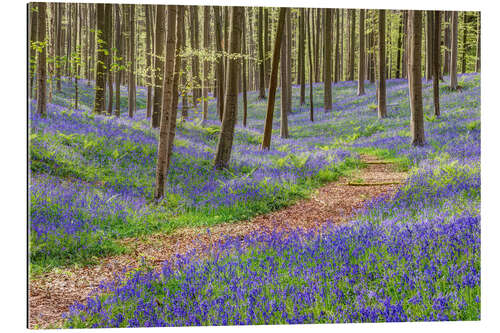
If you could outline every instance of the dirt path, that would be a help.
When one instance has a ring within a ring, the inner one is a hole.
[[[342,178],[319,189],[310,198],[301,200],[295,204],[280,210],[259,216],[247,221],[228,224],[221,224],[210,228],[210,235],[206,229],[192,228],[180,229],[171,234],[157,234],[139,238],[123,239],[122,243],[133,249],[130,254],[103,258],[98,265],[81,268],[71,268],[55,270],[29,282],[29,328],[41,328],[62,324],[61,316],[76,301],[83,302],[93,289],[97,287],[101,281],[111,280],[115,275],[138,266],[141,257],[145,257],[151,265],[158,267],[166,260],[172,260],[176,254],[183,254],[192,249],[201,250],[224,238],[225,235],[242,236],[252,233],[261,228],[265,228],[285,230],[298,227],[308,229],[321,227],[325,222],[345,223],[357,209],[361,208],[364,202],[382,194],[394,194],[406,177],[406,173],[395,171],[391,164],[379,163],[375,157],[362,155],[362,160],[367,163],[367,167],[357,171],[348,178]],[[349,184],[357,184],[359,180],[365,185],[370,183],[377,185],[357,186]]]

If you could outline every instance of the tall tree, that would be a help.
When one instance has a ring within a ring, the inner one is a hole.
[[[113,46],[112,42],[113,37],[112,30],[112,16],[113,18],[112,12],[113,4],[105,4],[105,28],[107,36],[106,37],[107,49],[108,51],[106,57],[107,62],[106,63],[106,72],[108,87],[108,106],[107,111],[108,115],[112,115],[113,99],[113,74],[111,70],[113,59],[112,55],[113,53],[112,46]],[[75,82],[78,75],[79,77],[78,73],[75,73]]]
[[[271,68],[271,73],[269,89],[269,95],[266,114],[265,124],[263,136],[263,140],[261,146],[261,150],[268,149],[270,148],[271,137],[272,131],[272,126],[274,109],[277,80],[278,68],[280,57],[280,51],[285,20],[285,18],[288,8],[281,7],[279,13],[278,25],[277,25],[275,41],[273,50],[273,54]]]
[[[200,51],[199,50],[199,29],[198,10],[198,6],[189,6],[190,10],[191,26],[189,30],[191,33],[191,49],[195,52],[192,57],[192,67],[193,89],[193,105],[196,106],[201,95],[200,92],[199,58],[196,52]]]
[[[313,122],[314,120],[314,105],[313,90],[312,86],[313,80],[313,74],[312,76],[313,68],[312,54],[311,43],[311,22],[315,18],[311,18],[309,17],[311,14],[312,10],[310,9],[308,10],[307,21],[307,31],[308,37],[307,35],[308,44],[309,66],[310,70],[309,71],[309,84],[310,92],[309,90],[310,104],[310,121]],[[338,42],[337,45],[338,47]],[[336,60],[337,62],[337,57]]]
[[[422,16],[421,11],[409,11],[408,16],[408,28],[409,32],[408,39],[408,49],[409,51],[408,66],[410,101],[411,115],[410,126],[412,145],[417,146],[423,146],[425,142],[424,127],[424,119],[422,97],[421,43],[422,41]]]
[[[225,106],[219,139],[218,141],[216,155],[214,163],[216,168],[220,170],[228,167],[231,153],[238,106],[238,84],[240,68],[240,60],[236,57],[241,51],[241,42],[243,15],[243,7],[231,7],[231,11],[229,43],[229,53],[236,56],[228,57],[227,77],[225,99]]]
[[[358,81],[358,97],[365,94],[364,82],[365,78],[365,34],[364,30],[365,24],[365,11],[362,9],[360,9],[359,26],[359,32],[360,36],[359,41],[359,58]]]
[[[153,107],[151,121],[151,125],[154,129],[160,126],[160,119],[162,107],[163,93],[164,58],[165,56],[165,40],[166,36],[165,25],[165,5],[157,5],[155,28],[155,45],[154,86]]]
[[[129,5],[125,5],[128,7],[129,31],[129,45],[128,49],[129,53],[129,62],[128,85],[128,114],[131,119],[136,111],[136,88],[135,65],[135,7],[134,3]]]
[[[427,81],[431,80],[432,74],[432,53],[433,40],[432,42],[433,36],[432,32],[433,30],[433,12],[431,11],[426,11],[426,53],[425,51],[426,57],[425,76]]]
[[[287,49],[288,47],[288,35],[292,32],[287,30],[287,25],[285,24],[283,31],[283,40],[281,44],[281,64],[280,66],[281,70],[280,74],[281,82],[281,105],[280,134],[281,138],[289,138],[288,121],[288,113],[290,112],[289,107],[290,105],[288,100],[292,98],[288,94],[288,85],[291,80],[290,76],[290,72],[288,72],[288,62],[289,62]],[[289,16],[288,12],[286,16]]]
[[[333,10],[329,8],[324,9],[324,14],[325,20],[323,33],[324,49],[324,108],[326,112],[332,110],[331,72],[331,56],[332,42],[331,29],[332,31],[331,22],[331,10]]]
[[[340,59],[339,48],[339,44],[341,37],[339,33],[339,13],[340,9],[334,9],[335,15],[336,28],[335,37],[335,54],[334,75],[334,82],[337,83],[340,79]]]
[[[121,76],[122,56],[121,34],[120,13],[120,5],[115,3],[115,36],[114,40],[115,46],[115,56],[116,54],[115,60],[117,67],[115,71],[115,116],[120,118],[121,108],[120,110],[121,86]]]
[[[466,73],[467,61],[466,62],[467,57],[466,56],[467,50],[468,44],[467,46],[468,25],[468,17],[467,12],[463,11],[463,17],[462,38],[462,42],[461,63],[461,72],[462,74]]]
[[[242,35],[242,50],[241,52],[243,56],[242,61],[242,80],[241,78],[242,86],[243,112],[243,126],[246,127],[247,125],[247,104],[248,106],[247,99],[247,57],[246,34],[246,10],[244,7],[243,10]]]
[[[433,54],[432,58],[433,64],[433,92],[434,108],[434,112],[435,116],[440,117],[439,89],[439,82],[440,76],[439,72],[440,68],[440,43],[441,27],[440,23],[441,19],[440,15],[440,11],[434,11],[433,15],[434,21],[433,28],[433,40],[432,38],[434,44],[432,48]]]
[[[176,36],[176,40],[175,57],[172,84],[172,103],[170,109],[170,113],[168,117],[168,140],[166,156],[166,173],[169,170],[175,136],[178,107],[178,92],[179,78],[182,59],[180,55],[185,44],[185,25],[184,21],[185,11],[185,6],[179,5],[177,7]]]
[[[349,54],[349,69],[348,67],[349,75],[348,80],[351,81],[355,80],[354,79],[355,55],[355,39],[356,41],[355,30],[356,12],[354,9],[350,9],[349,8],[348,13],[350,17],[350,24],[349,22],[350,28],[349,39],[350,43]]]
[[[30,35],[29,39],[31,44],[29,45],[30,49],[29,54],[30,54],[29,65],[30,74],[29,89],[29,97],[32,98],[33,96],[33,91],[36,66],[36,58],[37,60],[36,52],[37,48],[35,46],[38,37],[37,34],[37,18],[38,16],[36,7],[31,3],[29,7],[30,9],[29,17],[30,31]]]
[[[458,31],[458,14],[457,10],[452,12],[451,23],[452,28],[451,31],[451,50],[450,73],[450,88],[455,91],[458,87],[457,76],[457,57],[458,47],[457,43]]]
[[[168,5],[167,10],[167,27],[166,46],[163,82],[163,104],[160,119],[160,129],[157,160],[154,198],[157,200],[161,199],[164,195],[165,187],[165,182],[167,174],[167,154],[169,127],[168,118],[171,113],[173,94],[173,75],[175,59],[175,49],[176,45],[175,41],[176,33],[176,19],[177,9],[175,5]]]
[[[451,15],[450,11],[446,11],[444,17],[444,44],[443,67],[443,74],[448,76],[449,72],[450,59],[451,39],[450,37],[451,33],[451,25],[450,23]]]
[[[94,112],[100,114],[105,111],[105,94],[106,86],[105,88],[107,70],[106,66],[108,49],[109,46],[106,39],[108,35],[106,29],[105,4],[97,4],[97,26],[96,37],[98,48],[97,53],[96,68],[95,72],[96,76],[95,90],[94,105]]]
[[[387,116],[386,95],[386,74],[385,39],[385,10],[378,10],[378,30],[379,36],[378,40],[379,44],[379,57],[378,55],[379,63],[379,71],[378,94],[378,118],[384,118]]]
[[[481,14],[482,13],[478,12],[477,23],[477,34],[476,51],[476,55],[475,72],[480,72],[481,70],[481,60],[480,62],[481,54]]]
[[[266,99],[265,88],[265,66],[264,51],[263,28],[263,8],[259,6],[258,11],[258,25],[257,29],[258,35],[258,40],[259,66],[259,94],[258,99]]]
[[[38,50],[37,61],[37,113],[44,117],[46,116],[46,107],[47,101],[46,90],[47,72],[46,65],[47,67],[46,55],[47,51],[46,28],[46,3],[40,1],[37,5],[38,12],[37,23],[37,33],[38,35],[37,40],[40,46]]]
[[[202,123],[204,124],[208,118],[208,103],[209,69],[209,60],[205,57],[203,64],[203,94],[202,117]],[[208,51],[210,46],[210,32],[209,34],[210,26],[210,6],[203,6],[203,46],[205,51]]]
[[[299,71],[298,73],[300,85],[300,105],[305,104],[305,13],[305,9],[300,7],[299,14],[299,56]]]
[[[151,24],[152,26],[151,19],[151,15],[150,10],[151,5],[144,5],[143,7],[145,12],[146,36],[146,76],[147,94],[146,113],[146,117],[149,118],[151,117],[152,109],[152,79],[151,66],[152,68],[151,60],[151,56],[152,52],[151,47]]]
[[[401,77],[401,60],[402,48],[403,32],[403,28],[404,14],[400,12],[400,18],[398,27],[397,44],[397,52],[396,67],[396,71],[395,75],[397,79]]]
[[[223,119],[224,107],[224,62],[223,49],[222,26],[220,10],[220,7],[214,5],[215,29],[215,38],[217,55],[216,74],[216,78],[217,88],[216,92],[217,98],[217,109],[220,121],[224,120]]]

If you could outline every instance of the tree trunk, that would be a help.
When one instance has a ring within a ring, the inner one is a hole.
[[[402,70],[401,70],[403,79],[408,77],[407,73],[408,67],[408,61],[407,63],[408,55],[408,11],[405,10],[403,16],[403,47],[402,66]]]
[[[440,114],[439,89],[439,81],[440,77],[439,73],[440,65],[440,38],[441,32],[440,19],[440,11],[434,11],[433,15],[434,19],[433,30],[433,42],[434,44],[432,48],[433,52],[433,58],[432,56],[433,64],[433,89],[434,111],[434,115],[439,118]]]
[[[258,99],[266,99],[265,88],[265,70],[264,51],[263,28],[263,8],[259,6],[258,11],[258,41],[259,63],[259,94]]]
[[[243,7],[242,38],[242,52],[241,52],[244,57],[242,59],[242,88],[243,110],[243,126],[246,127],[247,125],[247,68],[247,60],[246,55],[247,57],[246,34],[246,14],[245,16],[246,9]]]
[[[468,18],[467,14],[464,10],[463,15],[463,23],[462,42],[461,63],[461,72],[462,74],[466,73],[466,67],[467,63],[466,61],[467,41],[467,32],[468,26],[467,28]]]
[[[136,89],[135,66],[135,4],[128,4],[129,14],[129,51],[129,63],[128,92],[128,115],[131,119],[133,117],[136,110]]]
[[[425,77],[428,82],[431,79],[432,75],[432,48],[433,44],[432,39],[432,26],[433,24],[432,11],[426,11],[426,58]]]
[[[355,33],[355,25],[356,17],[355,13],[356,13],[354,9],[349,9],[348,11],[350,18],[350,31],[349,36],[350,40],[349,59],[349,81],[354,81],[354,77],[355,47],[355,42],[356,38]]]
[[[46,58],[47,49],[46,40],[46,3],[40,2],[36,4],[38,9],[37,26],[37,41],[42,44],[37,56],[37,113],[44,117],[45,117],[47,112],[46,109],[47,100],[46,93],[46,83],[47,79]]]
[[[364,46],[365,38],[365,34],[364,30],[365,24],[365,11],[362,9],[360,9],[359,34],[360,34],[359,51],[359,59],[358,82],[358,96],[361,96],[365,94],[364,82],[365,78],[365,44]]]
[[[198,6],[189,6],[190,10],[191,26],[189,30],[191,33],[191,47],[194,52],[197,52],[199,49],[199,33],[198,10]],[[193,106],[196,107],[201,94],[200,95],[199,64],[199,58],[196,53],[192,57],[192,76],[193,92],[192,90]]]
[[[160,117],[160,130],[158,146],[158,153],[156,171],[155,192],[154,197],[157,201],[163,197],[165,189],[165,184],[167,173],[167,156],[169,128],[169,117],[171,113],[173,94],[173,75],[175,59],[175,49],[176,45],[175,41],[176,31],[176,17],[177,9],[175,5],[168,5],[167,14],[166,58],[165,56],[163,87],[163,102],[162,111]]]
[[[299,69],[300,93],[300,105],[305,104],[305,19],[304,8],[300,8],[299,17]]]
[[[222,29],[222,25],[220,11],[220,7],[214,5],[215,26],[216,34],[215,32],[216,42],[216,49],[218,54],[216,68],[217,94],[217,108],[220,122],[223,118],[224,108],[224,61],[223,50]]]
[[[204,59],[203,64],[203,100],[202,113],[203,111],[202,120],[202,124],[204,124],[208,118],[208,94],[209,78],[209,61],[206,59]],[[210,6],[203,6],[203,46],[206,52],[210,47],[210,36],[209,32],[210,26]]]
[[[339,33],[339,13],[340,9],[334,9],[335,13],[336,28],[335,39],[335,54],[334,75],[334,82],[337,83],[340,79],[340,61],[339,44],[341,37]]]
[[[176,129],[176,125],[178,109],[178,94],[179,72],[181,68],[181,63],[182,59],[180,55],[185,44],[185,31],[184,33],[185,26],[184,22],[185,10],[185,6],[179,5],[178,4],[177,9],[176,38],[176,43],[174,67],[172,86],[172,102],[168,119],[168,140],[166,158],[167,159],[165,172],[168,173],[169,168],[172,155]]]
[[[162,107],[163,93],[163,79],[164,71],[165,43],[166,34],[165,27],[165,5],[157,5],[156,16],[155,46],[155,62],[154,79],[155,81],[154,86],[153,107],[151,121],[151,126],[155,128],[159,127]]]
[[[404,16],[401,12],[398,30],[397,49],[396,67],[396,71],[395,75],[397,79],[401,77],[401,53],[403,34],[403,24]]]
[[[331,29],[332,31],[331,22],[331,9],[327,7],[324,11],[325,22],[323,31],[324,51],[324,108],[326,112],[332,110],[332,102],[331,79],[331,65],[332,61],[331,56],[332,42]]]
[[[228,57],[227,77],[225,99],[225,106],[219,139],[218,141],[216,155],[214,163],[216,169],[220,170],[228,167],[232,148],[235,124],[237,115],[238,101],[238,84],[240,68],[240,59],[233,57]],[[229,44],[229,54],[236,55],[241,53],[241,42],[243,14],[243,7],[231,7],[231,15]]]
[[[151,66],[152,68],[151,59],[151,52],[152,54],[151,45],[151,20],[150,5],[144,5],[146,24],[146,67],[147,65],[146,72],[147,98],[146,111],[146,117],[149,118],[151,117],[152,109],[152,81]]]
[[[266,117],[262,143],[261,150],[268,149],[270,148],[271,137],[272,131],[272,125],[274,109],[277,80],[278,68],[280,57],[280,51],[282,39],[284,23],[285,23],[285,18],[288,8],[281,7],[279,13],[279,17],[276,34],[273,52],[272,62],[271,69],[271,75],[269,89],[269,100],[268,98]]]
[[[409,11],[408,16],[409,44],[408,72],[409,78],[409,84],[410,102],[411,114],[410,127],[412,143],[413,146],[422,146],[425,144],[424,125],[424,119],[422,97],[421,59],[422,26],[421,25],[422,20],[421,15],[422,11]]]
[[[310,14],[311,16],[312,9],[308,9],[307,24],[307,31],[308,37],[307,35],[308,44],[309,66],[310,67],[309,74],[309,84],[310,92],[309,90],[310,104],[310,121],[313,122],[314,120],[314,104],[312,84],[313,82],[313,74],[312,76],[313,68],[312,54],[311,43],[311,21],[313,21],[313,18],[309,18]],[[338,41],[337,43],[337,52],[338,50]],[[338,60],[338,58],[337,57],[336,60],[336,64]]]
[[[385,10],[378,10],[379,39],[379,71],[378,94],[378,118],[384,118],[387,116],[386,101],[386,83],[385,52]]]
[[[267,87],[269,86],[270,72],[269,56],[270,48],[270,35],[269,14],[269,8],[265,7],[263,11],[264,13],[264,22],[263,20],[264,26],[264,42],[263,40],[264,46],[264,55],[265,81],[265,86]]]
[[[476,53],[476,57],[475,72],[477,72],[477,73],[481,71],[481,24],[481,14],[482,13],[478,12],[477,25],[477,34]]]
[[[37,25],[38,25],[37,21],[38,15],[34,3],[29,4],[30,12],[29,16],[30,20],[29,22],[30,26],[30,35],[29,39],[31,44],[29,46],[29,52],[30,56],[29,63],[30,76],[29,87],[29,99],[33,98],[33,93],[35,73],[36,69],[37,53],[34,47],[34,43],[36,43],[38,37],[37,34]],[[60,4],[55,4],[58,6]]]
[[[108,103],[107,114],[111,116],[112,115],[113,99],[113,74],[111,70],[111,66],[113,62],[113,58],[112,56],[113,52],[112,47],[113,49],[112,36],[113,38],[112,29],[112,16],[113,18],[112,12],[113,4],[105,4],[105,24],[106,28],[105,28],[107,36],[106,37],[107,48],[109,53],[106,57],[107,58],[106,69],[107,78],[108,84]]]
[[[292,32],[287,30],[286,23],[283,32],[283,41],[281,44],[281,66],[280,64],[281,71],[280,75],[281,79],[281,105],[280,134],[281,138],[289,138],[288,121],[288,116],[290,103],[289,102],[290,97],[288,94],[288,83],[290,80],[288,69],[288,61],[289,63],[287,48],[289,47],[288,42],[288,36]],[[289,12],[287,12],[286,16],[289,16]]]
[[[98,46],[95,75],[96,74],[94,106],[94,112],[101,115],[105,110],[105,94],[106,74],[107,70],[105,65],[107,61],[106,53],[108,49],[106,28],[105,5],[103,4],[97,4],[97,25],[96,38]]]
[[[115,39],[116,59],[115,61],[117,66],[117,70],[115,72],[115,116],[120,118],[121,108],[120,110],[121,102],[120,98],[121,96],[120,92],[121,86],[121,69],[122,63],[121,59],[123,54],[121,44],[121,36],[120,11],[120,5],[115,3]]]
[[[451,15],[450,11],[446,11],[444,17],[445,24],[444,39],[445,51],[444,49],[443,69],[443,73],[444,75],[448,75],[450,71],[449,67],[450,63],[450,57],[451,41],[450,34],[451,36],[450,30],[451,32],[451,25],[450,21]]]
[[[458,14],[457,10],[452,12],[451,23],[452,28],[451,31],[451,50],[450,73],[450,88],[455,91],[458,87],[457,78],[457,56],[458,48],[457,44],[458,28]]]

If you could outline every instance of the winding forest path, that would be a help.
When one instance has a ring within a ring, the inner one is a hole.
[[[288,230],[299,227],[306,229],[319,228],[328,221],[335,223],[345,223],[367,201],[384,194],[393,195],[402,182],[406,179],[406,173],[396,171],[393,165],[378,160],[373,156],[362,155],[362,161],[366,163],[366,167],[356,171],[348,177],[343,177],[320,188],[309,198],[303,199],[288,207],[241,222],[221,224],[210,228],[210,233],[204,228],[188,228],[180,229],[170,234],[157,234],[136,238],[124,239],[120,242],[133,250],[128,254],[103,258],[98,265],[80,268],[69,268],[59,269],[30,280],[29,285],[29,328],[45,328],[51,326],[59,326],[62,322],[62,314],[68,311],[70,306],[76,301],[84,302],[87,296],[103,281],[111,280],[115,275],[139,266],[141,257],[145,257],[149,264],[160,268],[162,261],[174,259],[176,254],[184,254],[191,250],[201,250],[211,246],[223,239],[226,235],[243,236],[253,233],[262,228]]]

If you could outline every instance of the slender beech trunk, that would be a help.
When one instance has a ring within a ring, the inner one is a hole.
[[[379,36],[378,40],[379,44],[379,71],[378,94],[378,117],[383,118],[387,117],[386,94],[386,73],[385,40],[385,10],[378,10],[378,16]]]
[[[233,57],[228,57],[227,76],[225,94],[225,106],[217,148],[214,164],[216,169],[220,170],[228,167],[232,148],[235,124],[236,123],[238,103],[238,86],[240,67],[240,59]],[[230,33],[229,38],[229,53],[233,55],[241,54],[241,46],[242,24],[244,18],[243,13],[243,7],[231,7]]]
[[[359,44],[359,58],[358,81],[358,97],[365,94],[364,82],[365,78],[365,43],[364,45],[365,39],[365,34],[364,30],[365,24],[365,11],[362,9],[360,9],[359,26],[360,41]]]
[[[37,40],[38,36],[37,35],[37,24],[38,26],[37,19],[38,17],[37,10],[33,3],[29,4],[30,12],[29,16],[30,18],[30,42],[32,43],[30,46],[30,57],[29,61],[30,71],[29,94],[29,99],[33,98],[33,94],[34,82],[36,67],[37,56],[36,49],[34,44]]]
[[[332,41],[331,30],[332,30],[331,23],[331,13],[332,9],[326,8],[324,12],[325,21],[323,33],[324,49],[324,102],[324,108],[326,112],[332,110],[332,102],[331,79],[331,65],[332,61],[331,52],[332,47],[331,46]]]
[[[264,51],[263,28],[263,8],[259,6],[258,11],[258,39],[259,65],[259,94],[258,99],[266,99],[265,86],[265,70]]]
[[[350,81],[354,81],[355,53],[355,42],[356,38],[355,33],[356,11],[353,9],[349,9],[351,10],[348,10],[350,14],[350,31],[349,36],[350,40],[349,59],[349,76],[348,80]]]
[[[313,122],[314,120],[314,105],[313,90],[312,86],[313,80],[313,74],[312,76],[313,68],[312,54],[311,43],[311,21],[313,21],[313,18],[308,17],[311,15],[312,9],[308,9],[307,24],[307,35],[308,45],[309,67],[310,67],[309,74],[309,82],[310,112],[310,121]],[[338,42],[337,44],[337,52],[338,50]],[[336,57],[336,64],[338,59]]]
[[[178,93],[179,77],[182,59],[180,56],[182,49],[185,44],[185,26],[184,22],[185,10],[185,6],[179,5],[178,4],[177,9],[176,38],[175,58],[172,85],[172,102],[168,119],[168,140],[166,156],[166,173],[168,173],[172,154],[174,141],[175,137],[179,95]]]
[[[300,7],[299,18],[299,65],[300,63],[299,69],[300,93],[300,105],[305,104],[305,9]]]
[[[458,47],[457,43],[458,31],[458,14],[457,10],[452,12],[451,25],[452,26],[451,33],[451,50],[450,73],[450,88],[455,91],[458,87],[457,78],[457,57]]]
[[[261,146],[261,150],[268,149],[270,148],[271,137],[272,131],[272,126],[274,109],[277,80],[278,68],[280,57],[280,51],[285,20],[285,18],[288,8],[281,7],[279,13],[279,17],[274,45],[271,69],[271,75],[269,89],[269,97],[267,105],[266,117],[262,143]]]
[[[242,59],[242,88],[243,110],[243,126],[246,127],[247,125],[247,68],[247,57],[246,59],[247,54],[246,37],[246,22],[245,17],[246,17],[245,13],[246,9],[243,7],[243,11],[242,34],[242,53],[244,57]]]
[[[401,12],[400,17],[400,19],[398,29],[397,49],[396,68],[395,78],[400,78],[401,76],[401,57],[402,49],[401,51],[402,46],[403,32],[403,22],[404,16]]]
[[[108,115],[112,115],[113,101],[113,74],[110,69],[113,62],[113,58],[112,56],[113,52],[112,47],[113,46],[112,41],[113,37],[112,30],[112,16],[113,18],[112,12],[113,4],[105,4],[106,31],[107,37],[106,36],[107,48],[108,51],[106,67],[108,87],[108,106],[107,111]]]
[[[202,120],[203,125],[208,118],[208,97],[209,75],[209,62],[206,58],[203,62],[203,100],[202,113],[203,111]],[[203,46],[206,52],[210,47],[210,32],[209,34],[210,26],[210,6],[203,6]]]
[[[115,45],[115,51],[116,57],[115,61],[118,66],[115,72],[115,116],[120,117],[121,110],[120,108],[121,100],[120,102],[121,93],[120,95],[121,83],[121,77],[120,73],[121,71],[120,67],[122,63],[121,33],[120,14],[120,5],[115,3],[115,41],[114,39]]]
[[[198,10],[198,6],[189,6],[190,11],[191,25],[189,30],[191,34],[190,37],[191,47],[194,52],[197,52],[199,49],[199,33]],[[199,58],[196,53],[192,57],[192,72],[193,90],[192,92],[193,106],[197,107],[198,101],[201,96],[199,86],[200,88],[199,62]]]
[[[146,72],[147,98],[146,111],[146,117],[149,118],[151,117],[152,109],[152,79],[151,66],[152,68],[151,59],[151,52],[152,54],[151,45],[151,24],[152,26],[151,20],[150,5],[144,5],[146,26],[146,67],[147,65]]]
[[[422,98],[422,84],[421,55],[422,33],[422,11],[409,11],[408,16],[408,37],[409,41],[408,46],[409,55],[408,62],[409,87],[411,115],[410,124],[411,138],[413,146],[422,146],[425,144],[424,125],[424,118]]]
[[[44,117],[45,117],[47,112],[46,109],[47,100],[46,91],[47,71],[46,56],[47,51],[46,38],[46,3],[40,1],[37,5],[38,10],[37,19],[37,42],[43,43],[42,46],[38,52],[37,59],[37,113]]]
[[[98,48],[95,74],[96,72],[95,94],[94,103],[94,107],[93,111],[98,114],[104,113],[105,109],[105,102],[106,66],[105,66],[107,59],[105,50],[107,50],[108,46],[106,40],[107,35],[105,29],[106,29],[105,4],[97,4],[97,24],[96,37]]]
[[[287,65],[290,60],[287,56],[288,56],[287,47],[288,49],[288,35],[292,32],[287,30],[286,23],[283,32],[283,40],[281,44],[281,62],[280,66],[281,72],[280,71],[281,85],[281,105],[280,134],[281,138],[289,138],[288,121],[289,106],[288,85],[289,80],[290,82],[289,72],[287,71],[288,67]],[[289,15],[288,11],[286,16]]]
[[[450,11],[446,11],[444,17],[444,43],[445,49],[444,47],[443,66],[443,75],[448,75],[450,71],[449,67],[450,63],[451,35],[451,13]]]
[[[163,95],[163,82],[165,55],[165,40],[166,36],[165,25],[165,5],[157,5],[156,15],[155,48],[155,62],[154,77],[155,81],[154,86],[153,107],[151,121],[151,126],[155,128],[159,127],[162,107]]]
[[[340,59],[339,48],[339,44],[341,37],[339,34],[339,9],[334,9],[335,13],[336,30],[335,35],[335,55],[334,76],[334,82],[337,83],[340,79]]]
[[[220,6],[214,6],[215,26],[216,31],[215,36],[216,49],[218,54],[216,67],[217,99],[217,109],[220,121],[224,120],[223,119],[224,107],[224,58],[223,53],[222,26],[220,10]]]
[[[468,17],[467,12],[463,11],[463,21],[462,38],[462,42],[461,63],[461,72],[462,74],[466,73],[467,62],[466,61],[467,42],[468,26]]]
[[[432,16],[432,11],[426,11],[426,56],[425,77],[428,82],[431,79],[432,75],[432,48],[433,44],[432,39],[433,38],[432,31],[433,20]]]
[[[154,198],[157,200],[161,199],[164,195],[167,172],[167,154],[169,127],[168,119],[171,113],[173,96],[173,75],[175,59],[175,52],[176,20],[177,6],[173,5],[168,5],[167,14],[167,29],[165,59],[163,81],[163,103],[160,118],[160,132],[159,136],[155,187]]]
[[[439,73],[440,65],[440,38],[441,32],[440,19],[440,11],[434,11],[433,16],[434,20],[433,29],[433,42],[434,44],[432,49],[433,51],[433,89],[434,111],[434,115],[439,118],[440,115],[439,87],[439,81],[440,77]]]
[[[475,72],[480,72],[481,70],[481,60],[480,62],[481,54],[481,14],[479,11],[477,21],[477,34],[476,51],[476,55]]]
[[[128,84],[128,115],[131,119],[134,115],[136,110],[136,89],[135,66],[135,4],[125,5],[128,6],[129,32],[130,33],[129,38],[129,61]]]

